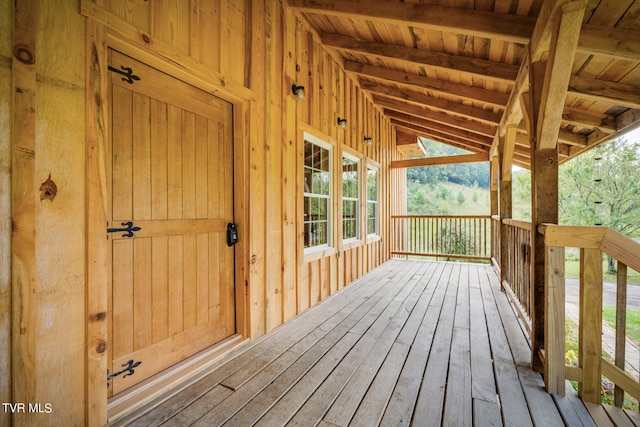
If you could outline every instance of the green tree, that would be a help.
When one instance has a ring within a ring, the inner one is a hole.
[[[622,139],[616,139],[567,162],[560,168],[559,183],[559,215],[561,224],[584,225],[602,224],[633,238],[640,237],[640,141],[632,142]],[[609,258],[609,272],[615,272],[615,265],[613,259]]]
[[[561,222],[565,224],[582,225],[602,224],[633,238],[640,237],[640,142],[630,142],[623,139],[618,139],[596,148],[562,165],[559,178],[559,206]]]

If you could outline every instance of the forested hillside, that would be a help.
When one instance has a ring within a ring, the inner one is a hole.
[[[485,215],[490,214],[489,187],[490,182],[488,162],[412,168],[407,169],[408,188],[407,203],[407,210],[408,214],[425,215],[466,215],[470,214]],[[424,139],[423,142],[429,157],[435,157],[468,154],[468,152],[460,149]]]

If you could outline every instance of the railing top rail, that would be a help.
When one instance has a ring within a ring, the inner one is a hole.
[[[530,222],[505,218],[502,221],[503,224],[513,226],[517,228],[523,229],[531,231],[533,228],[532,223]]]
[[[391,218],[449,218],[478,219],[476,218],[483,219],[488,219],[492,217],[489,215],[391,215]]]
[[[636,271],[640,271],[640,244],[618,232],[607,227],[595,226],[571,226],[551,224],[542,224],[536,229],[545,236],[545,244],[549,246],[571,247],[599,249],[609,255],[625,264]]]

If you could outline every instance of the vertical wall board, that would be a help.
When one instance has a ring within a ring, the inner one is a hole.
[[[330,257],[329,264],[330,262],[329,269],[330,276],[329,295],[330,295],[336,292],[339,288],[339,270],[338,265],[339,263],[337,255],[335,255]]]
[[[309,41],[313,39],[308,35],[305,24],[301,18],[296,17],[296,37],[297,53],[296,76],[295,80],[290,83],[292,84],[301,85],[307,88],[309,87],[310,59]],[[309,123],[309,101],[298,102],[298,120]]]
[[[239,46],[245,46],[244,36],[246,35],[245,0],[227,0],[220,2],[221,24],[220,55],[220,67],[223,75],[235,78],[244,74],[245,60],[245,55],[239,53]],[[207,44],[211,44],[211,40],[201,39],[201,43]],[[279,15],[275,9],[275,16],[271,18],[273,19]],[[279,30],[276,26],[275,31]]]
[[[266,197],[269,206],[265,209],[267,235],[266,244],[266,253],[270,254],[265,258],[266,268],[266,329],[269,330],[282,323],[282,227],[282,188],[281,184],[283,179],[282,162],[282,105],[283,81],[282,71],[284,63],[282,21],[282,9],[277,1],[271,0],[267,2],[265,19],[266,27],[267,62],[265,75],[267,84],[266,103]]]
[[[191,57],[212,69],[221,70],[220,62],[221,60],[221,47],[219,43],[211,43],[211,40],[221,40],[222,36],[221,16],[222,18],[221,7],[225,6],[225,2],[215,2],[203,0],[193,0],[190,18],[190,35]]]
[[[300,268],[300,272],[298,282],[298,313],[300,313],[307,309],[310,305],[309,282],[310,282],[309,275],[309,264],[303,264]]]
[[[250,213],[248,230],[250,266],[249,274],[251,329],[250,337],[255,338],[265,333],[266,306],[265,283],[266,232],[265,215],[266,209],[265,190],[265,149],[266,109],[264,103],[267,88],[265,83],[267,39],[265,17],[267,11],[262,1],[253,2],[251,22],[252,22],[252,79],[253,89],[256,94],[257,100],[251,103],[251,118],[249,158],[249,194],[251,194],[248,209]]]
[[[11,98],[12,80],[11,71],[12,11],[12,3],[4,0],[0,5],[0,374],[0,402],[11,402],[11,312],[11,150],[11,114]],[[9,426],[11,417],[10,413],[3,410],[0,414],[0,426]]]
[[[315,40],[311,31],[307,31],[307,37],[309,64],[309,80],[306,86],[307,90],[306,89],[307,94],[305,103],[309,105],[309,120],[306,122],[316,129],[320,129],[320,112],[322,95],[320,92],[320,80],[322,77],[320,74],[320,66],[319,59],[322,55],[322,50],[319,51],[319,47]]]
[[[334,121],[331,119],[336,111],[332,109],[332,93],[333,89],[332,80],[332,67],[331,65],[332,59],[323,48],[320,63],[322,75],[322,80],[320,84],[320,90],[322,98],[321,119],[321,130],[326,133],[335,138],[337,128]],[[319,43],[319,49],[323,46]]]
[[[329,257],[325,257],[320,260],[320,300],[324,299],[331,294],[330,289],[332,276],[330,273],[330,261],[333,256]]]
[[[159,0],[150,4],[153,9],[152,14],[153,19],[151,24],[153,35],[178,51],[184,53],[189,54],[190,31],[189,26],[189,15],[191,12],[188,2],[178,2],[171,0]]]
[[[124,2],[116,0],[104,0],[105,6],[108,10],[116,16],[133,25],[143,31],[147,32],[151,30],[151,19],[152,15],[150,5],[153,2],[142,1]]]
[[[36,166],[35,162],[36,150],[35,138],[36,130],[36,64],[37,58],[36,43],[38,24],[39,5],[37,1],[14,3],[13,16],[13,46],[19,46],[12,58],[11,112],[12,116],[11,130],[12,216],[12,323],[12,402],[36,402],[38,372],[36,348],[38,323],[36,260],[36,240],[35,231],[37,188],[35,173]],[[12,422],[16,424],[32,425],[38,421],[35,414],[22,413],[13,415]]]
[[[321,300],[321,260],[315,260],[309,263],[309,295],[310,305],[312,306]]]
[[[41,2],[38,27],[47,31],[39,33],[36,66],[39,83],[36,100],[35,169],[35,186],[41,190],[36,196],[36,247],[38,315],[37,354],[38,384],[35,402],[49,402],[53,409],[52,413],[39,417],[49,423],[79,425],[85,423],[86,357],[86,317],[85,190],[85,104],[85,63],[85,20],[77,12],[77,4],[74,0],[55,3]],[[56,375],[67,370],[69,366],[81,367],[75,375]],[[48,193],[53,197],[43,199],[43,186],[56,186]],[[56,376],[56,381],[46,380]]]
[[[297,103],[295,98],[290,95],[289,88],[296,79],[300,53],[299,49],[301,45],[296,37],[299,33],[299,22],[287,8],[284,21],[285,33],[285,64],[284,68],[286,77],[283,86],[283,100],[285,111],[282,117],[283,126],[282,145],[283,179],[282,186],[283,208],[282,215],[283,228],[282,237],[282,267],[283,293],[282,297],[283,311],[283,321],[290,319],[297,313],[297,296],[296,285],[298,264],[297,259],[297,233],[296,229],[297,205],[297,193],[302,190],[299,186],[297,163]]]

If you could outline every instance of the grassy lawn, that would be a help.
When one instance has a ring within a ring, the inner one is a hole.
[[[627,309],[626,322],[626,334],[629,339],[637,345],[640,345],[640,309]],[[615,329],[616,319],[615,307],[611,306],[603,306],[603,318],[611,328]]]
[[[565,362],[569,365],[578,365],[578,353],[579,349],[578,342],[578,327],[576,323],[567,318],[565,325]],[[634,325],[636,337],[638,337],[640,325],[640,310],[629,310],[627,312],[627,334],[630,334],[632,322]],[[614,405],[614,392],[605,390],[603,386],[601,390],[601,403],[610,405]],[[623,408],[635,411],[638,411],[638,401],[625,394]],[[604,307],[605,317],[606,321],[609,322],[611,317],[615,328],[615,311],[614,307]],[[603,351],[603,357],[609,361],[613,361],[609,354]],[[578,385],[576,381],[570,381],[574,389],[577,391]],[[609,314],[606,314],[608,310]],[[629,313],[632,311],[635,313]]]
[[[567,259],[565,263],[565,277],[570,278],[579,278],[580,271],[579,260]],[[628,284],[633,285],[640,285],[640,273],[631,269],[627,269],[627,280]],[[606,258],[603,262],[604,281],[611,282],[617,282],[616,274],[611,274],[607,272]]]

